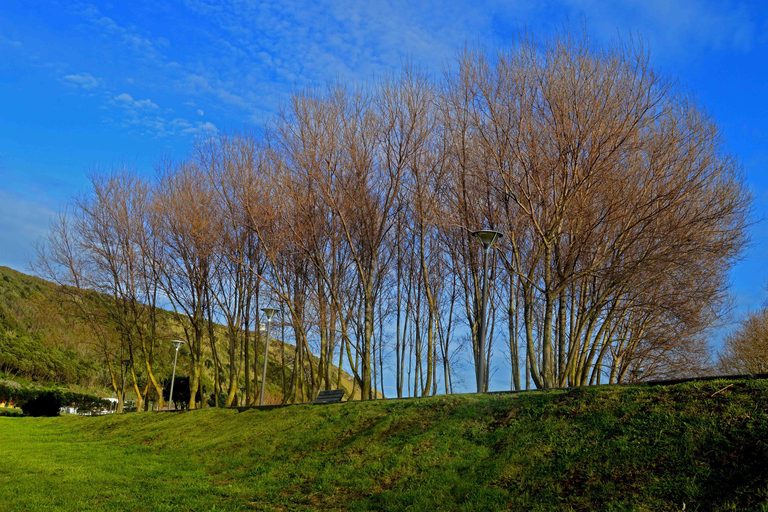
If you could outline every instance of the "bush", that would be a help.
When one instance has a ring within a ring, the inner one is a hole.
[[[110,408],[110,403],[106,400],[93,395],[78,393],[67,390],[48,390],[36,388],[26,388],[12,382],[9,385],[0,383],[0,403],[4,402],[13,405],[18,403],[31,402],[37,399],[44,394],[49,394],[54,393],[60,402],[62,406],[68,406],[75,407],[82,410],[106,410]]]
[[[12,408],[6,408],[2,407],[4,408],[0,408],[0,417],[22,417],[24,413],[20,410]]]
[[[191,396],[189,377],[176,376],[174,382],[174,390],[173,401],[176,406],[181,409],[188,409]],[[171,379],[169,378],[164,381],[163,395],[163,399],[167,402],[169,399],[171,383]],[[198,390],[195,394],[196,402],[200,402],[200,394]]]
[[[24,403],[21,407],[25,415],[36,417],[45,416],[49,417],[58,416],[63,403],[62,397],[58,393],[52,392],[45,392],[35,398]]]

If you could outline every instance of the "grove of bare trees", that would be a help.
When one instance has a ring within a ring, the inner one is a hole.
[[[198,141],[187,159],[161,162],[151,180],[120,168],[92,174],[90,189],[54,225],[38,266],[62,283],[107,293],[120,341],[103,355],[111,367],[126,355],[142,375],[133,379],[136,394],[160,393],[153,364],[160,342],[154,312],[158,305],[174,310],[188,346],[183,366],[195,390],[206,377],[229,406],[242,384],[249,404],[256,400],[264,340],[260,339],[259,310],[267,304],[283,309],[277,323],[293,343],[281,346],[280,389],[283,401],[303,401],[322,390],[338,387],[341,367],[351,374],[362,399],[373,399],[385,391],[398,397],[453,393],[464,362],[487,373],[508,371],[511,389],[546,388],[626,381],[635,369],[648,378],[695,373],[707,356],[705,333],[723,311],[728,268],[745,244],[750,201],[737,160],[726,151],[717,125],[692,97],[650,66],[647,53],[637,44],[594,45],[586,35],[568,31],[546,40],[523,35],[512,48],[467,47],[457,54],[455,65],[438,78],[413,66],[362,87],[337,81],[293,94],[273,121],[257,131],[223,133]],[[486,227],[505,233],[491,254],[488,344],[481,354],[477,340],[482,297],[482,251],[471,232]]]

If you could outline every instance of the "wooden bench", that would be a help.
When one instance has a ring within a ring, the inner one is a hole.
[[[332,390],[320,391],[316,399],[311,403],[316,404],[326,404],[337,403],[341,402],[342,398],[344,397],[345,391],[344,389],[338,389]]]

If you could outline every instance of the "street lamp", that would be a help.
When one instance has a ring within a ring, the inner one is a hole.
[[[120,411],[122,413],[124,413],[125,395],[125,385],[128,368],[130,364],[130,359],[123,359],[122,364],[125,368],[123,372],[123,378],[121,398]]]
[[[481,230],[471,233],[483,244],[483,274],[482,297],[479,337],[479,360],[476,365],[477,393],[484,392],[487,384],[485,380],[486,370],[486,364],[485,353],[487,324],[486,313],[488,294],[488,257],[494,244],[503,234],[499,232],[491,230]]]
[[[173,368],[171,386],[168,405],[168,411],[170,411],[170,407],[172,402],[174,384],[175,380],[175,376],[176,366],[179,348],[185,343],[180,340],[171,340],[175,348],[174,366]]]
[[[262,308],[262,310],[265,315],[267,319],[267,333],[265,346],[263,371],[259,405],[263,406],[264,391],[266,379],[269,339],[270,335],[271,320],[275,314],[280,310],[276,309],[278,308],[268,307],[266,308]]]
[[[240,387],[241,394],[240,399],[240,404],[242,407],[243,403],[244,393],[246,389],[245,387]]]

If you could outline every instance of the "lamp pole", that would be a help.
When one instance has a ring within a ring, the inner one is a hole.
[[[285,353],[285,311],[282,305],[280,309],[281,319],[281,386],[283,395],[282,398],[281,403],[286,404],[286,386],[285,382],[286,378]]]
[[[264,390],[266,381],[266,377],[268,356],[268,350],[271,324],[271,320],[275,314],[279,311],[277,308],[268,307],[262,309],[267,319],[267,333],[265,345],[264,362],[261,386],[259,405],[263,406]]]
[[[176,366],[179,348],[185,343],[180,340],[171,340],[175,348],[175,353],[173,370],[172,375],[171,386],[168,405],[168,411],[170,411],[171,404],[173,401],[172,399],[175,380],[175,376]]]
[[[481,230],[471,233],[483,244],[483,273],[482,296],[480,321],[478,341],[478,361],[476,361],[476,370],[477,392],[481,393],[485,391],[487,386],[486,377],[486,344],[487,322],[486,314],[488,295],[488,258],[491,250],[494,244],[503,234],[499,232],[491,230]]]
[[[125,385],[128,368],[130,364],[130,359],[122,359],[122,365],[124,366],[123,377],[120,408],[120,413],[124,413],[125,395]]]

